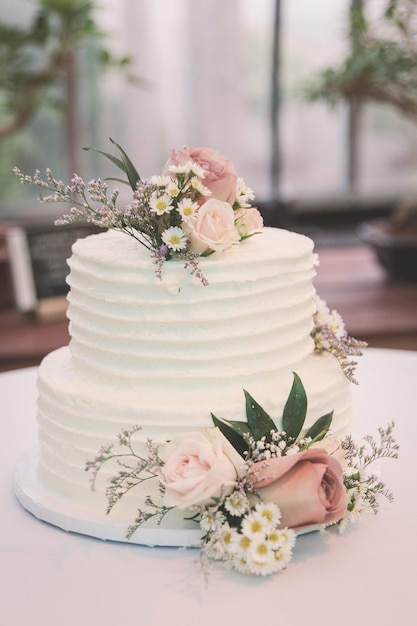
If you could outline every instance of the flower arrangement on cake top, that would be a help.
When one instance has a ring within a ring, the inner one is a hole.
[[[357,521],[366,508],[378,512],[380,495],[392,500],[392,494],[368,467],[376,460],[384,457],[397,458],[398,447],[392,435],[393,424],[379,430],[380,442],[368,437],[358,446],[349,435],[339,441],[331,436],[332,413],[322,416],[308,430],[303,429],[308,407],[306,392],[301,379],[294,373],[292,387],[281,418],[282,428],[278,429],[275,422],[248,392],[244,391],[246,406],[246,421],[229,421],[212,415],[213,428],[185,433],[159,446],[147,439],[147,457],[137,450],[134,434],[141,428],[137,426],[119,433],[117,443],[104,446],[93,460],[87,462],[86,470],[91,472],[93,490],[98,474],[107,462],[116,460],[119,470],[109,478],[107,514],[111,512],[123,496],[138,485],[155,480],[159,482],[159,498],[147,498],[146,509],[139,509],[136,518],[127,530],[127,537],[131,538],[140,526],[154,517],[159,524],[175,508],[199,524],[202,532],[202,553],[206,558],[225,562],[226,566],[244,574],[269,575],[284,569],[290,562],[298,531],[337,524],[341,532],[351,522]]]
[[[38,169],[33,176],[24,175],[17,167],[13,171],[19,176],[22,184],[33,184],[41,188],[40,199],[44,202],[63,202],[73,205],[70,213],[57,220],[57,224],[67,224],[79,221],[87,221],[104,228],[115,229],[134,237],[153,254],[157,268],[156,272],[160,279],[163,263],[174,256],[182,260],[185,266],[204,283],[208,284],[198,265],[198,257],[216,252],[221,252],[260,231],[263,225],[261,213],[249,203],[254,197],[253,192],[236,173],[233,163],[217,151],[209,148],[202,147],[173,150],[160,175],[153,176],[148,180],[143,180],[124,150],[115,142],[111,140],[118,150],[121,158],[93,149],[111,160],[126,176],[126,180],[115,179],[120,182],[129,184],[132,190],[132,201],[120,208],[117,203],[120,191],[116,188],[110,191],[106,180],[94,179],[87,183],[75,173],[68,186],[55,178],[49,168],[46,172],[46,181]],[[49,191],[51,195],[43,195],[42,190]]]
[[[155,259],[157,277],[162,280],[162,269],[164,262],[175,257],[183,261],[185,267],[205,285],[209,285],[199,266],[198,259],[216,252],[221,252],[260,232],[263,226],[263,219],[258,209],[250,206],[255,194],[237,174],[233,162],[214,149],[203,147],[173,149],[160,174],[153,176],[148,180],[142,180],[131,160],[121,146],[110,139],[119,152],[118,157],[94,148],[86,148],[105,156],[125,174],[127,180],[111,179],[131,186],[133,199],[126,205],[118,207],[119,189],[109,190],[106,180],[94,179],[87,183],[75,173],[68,186],[56,178],[48,168],[45,181],[38,169],[33,176],[24,175],[17,166],[13,170],[23,184],[33,184],[41,189],[39,199],[44,202],[68,203],[73,205],[70,212],[57,220],[57,226],[84,220],[101,227],[120,231],[134,238],[148,249]],[[311,333],[316,352],[329,351],[337,358],[349,381],[356,383],[354,376],[356,362],[351,357],[360,356],[366,344],[349,336],[340,315],[329,309],[324,301],[317,297],[315,301],[314,327]],[[46,190],[51,195],[43,195]]]

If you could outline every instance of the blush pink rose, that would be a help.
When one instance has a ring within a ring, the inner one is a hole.
[[[241,237],[246,237],[258,232],[262,229],[263,225],[263,219],[258,209],[254,208],[242,208],[235,211],[234,216],[235,222],[235,226],[238,232]]]
[[[212,196],[216,199],[229,202],[232,206],[236,198],[237,179],[238,177],[232,162],[217,151],[206,147],[196,147],[192,148],[185,148],[178,151],[172,149],[170,158],[165,165],[162,174],[169,175],[169,166],[174,165],[184,165],[190,161],[196,162],[205,171],[205,176],[202,180],[203,184],[212,192]]]
[[[221,438],[214,437],[210,438],[199,432],[191,432],[167,444],[163,452],[163,457],[165,461],[162,472],[162,481],[165,486],[165,493],[164,500],[166,506],[174,506],[180,509],[185,509],[195,506],[202,506],[213,503],[212,498],[220,496],[222,492],[230,493],[235,485],[237,474],[235,467],[224,451]]]
[[[217,252],[221,252],[240,240],[239,235],[235,227],[234,220],[234,211],[229,203],[218,200],[214,198],[210,198],[199,208],[195,219],[185,225],[184,229],[191,241],[191,250],[196,253],[200,254],[209,250]]]
[[[327,524],[340,520],[346,514],[348,498],[343,483],[343,470],[338,460],[322,449],[308,449],[297,454],[274,458],[256,463],[251,467],[250,476],[253,484],[265,501],[273,502],[279,506],[282,514],[281,526],[299,529],[305,526]]]

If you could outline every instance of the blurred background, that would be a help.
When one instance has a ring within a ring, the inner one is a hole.
[[[160,171],[172,147],[206,145],[221,151],[233,161],[238,172],[253,189],[267,224],[303,232],[314,238],[321,260],[316,286],[321,295],[344,316],[349,331],[374,346],[417,349],[417,234],[414,201],[417,196],[417,1],[413,0],[97,0],[0,0],[0,369],[37,363],[45,352],[68,341],[62,303],[66,257],[72,240],[87,233],[69,232],[59,240],[50,235],[51,226],[64,207],[37,203],[37,189],[21,185],[11,171],[16,164],[27,175],[50,166],[57,177],[67,181],[74,171],[86,179],[112,175],[111,165],[96,153],[81,150],[86,145],[109,151],[109,136],[122,145],[144,178]],[[20,287],[29,280],[33,297],[21,300]],[[46,265],[49,273],[44,285],[36,284]],[[22,275],[22,254],[32,276]],[[47,263],[41,250],[50,252]]]

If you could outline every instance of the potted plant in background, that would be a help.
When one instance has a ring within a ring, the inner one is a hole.
[[[366,0],[353,0],[349,12],[349,33],[352,44],[351,49],[344,61],[338,66],[325,69],[316,75],[304,90],[304,96],[310,101],[324,101],[332,106],[339,102],[346,102],[357,109],[367,102],[389,105],[406,117],[417,122],[417,0],[385,0],[379,12],[371,17],[366,13]],[[372,220],[358,225],[358,235],[373,248],[380,262],[391,276],[413,281],[417,281],[417,197],[403,199],[393,210],[392,215],[386,218]]]

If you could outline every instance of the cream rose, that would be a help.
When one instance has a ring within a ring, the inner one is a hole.
[[[263,226],[263,219],[258,209],[254,208],[242,208],[235,211],[234,217],[235,221],[235,226],[241,238],[242,237],[247,237],[261,230]]]
[[[343,472],[339,461],[322,449],[308,449],[297,454],[274,458],[253,464],[250,470],[250,477],[255,487],[266,502],[273,502],[279,506],[282,514],[281,526],[297,529],[307,526],[319,524],[327,524],[338,521],[345,515],[347,508],[347,497],[343,482]]]
[[[161,451],[161,456],[165,463],[162,470],[162,481],[165,486],[165,493],[164,500],[166,506],[174,506],[180,509],[185,509],[195,506],[203,506],[212,503],[212,499],[219,496],[223,493],[230,493],[234,487],[237,476],[236,469],[224,450],[221,437],[210,437],[200,432],[190,432],[169,442]]]
[[[191,242],[191,250],[196,253],[200,254],[209,250],[221,252],[240,240],[239,236],[234,224],[234,211],[229,203],[210,198],[199,209],[195,218],[183,226],[186,233],[190,238]]]
[[[238,177],[232,162],[217,151],[206,147],[196,147],[192,148],[186,148],[178,151],[172,150],[170,158],[165,165],[163,170],[162,175],[170,175],[169,166],[173,165],[177,166],[184,165],[190,161],[196,162],[205,171],[205,176],[202,180],[203,184],[212,192],[212,196],[216,199],[229,202],[232,206],[236,198],[237,181]]]

